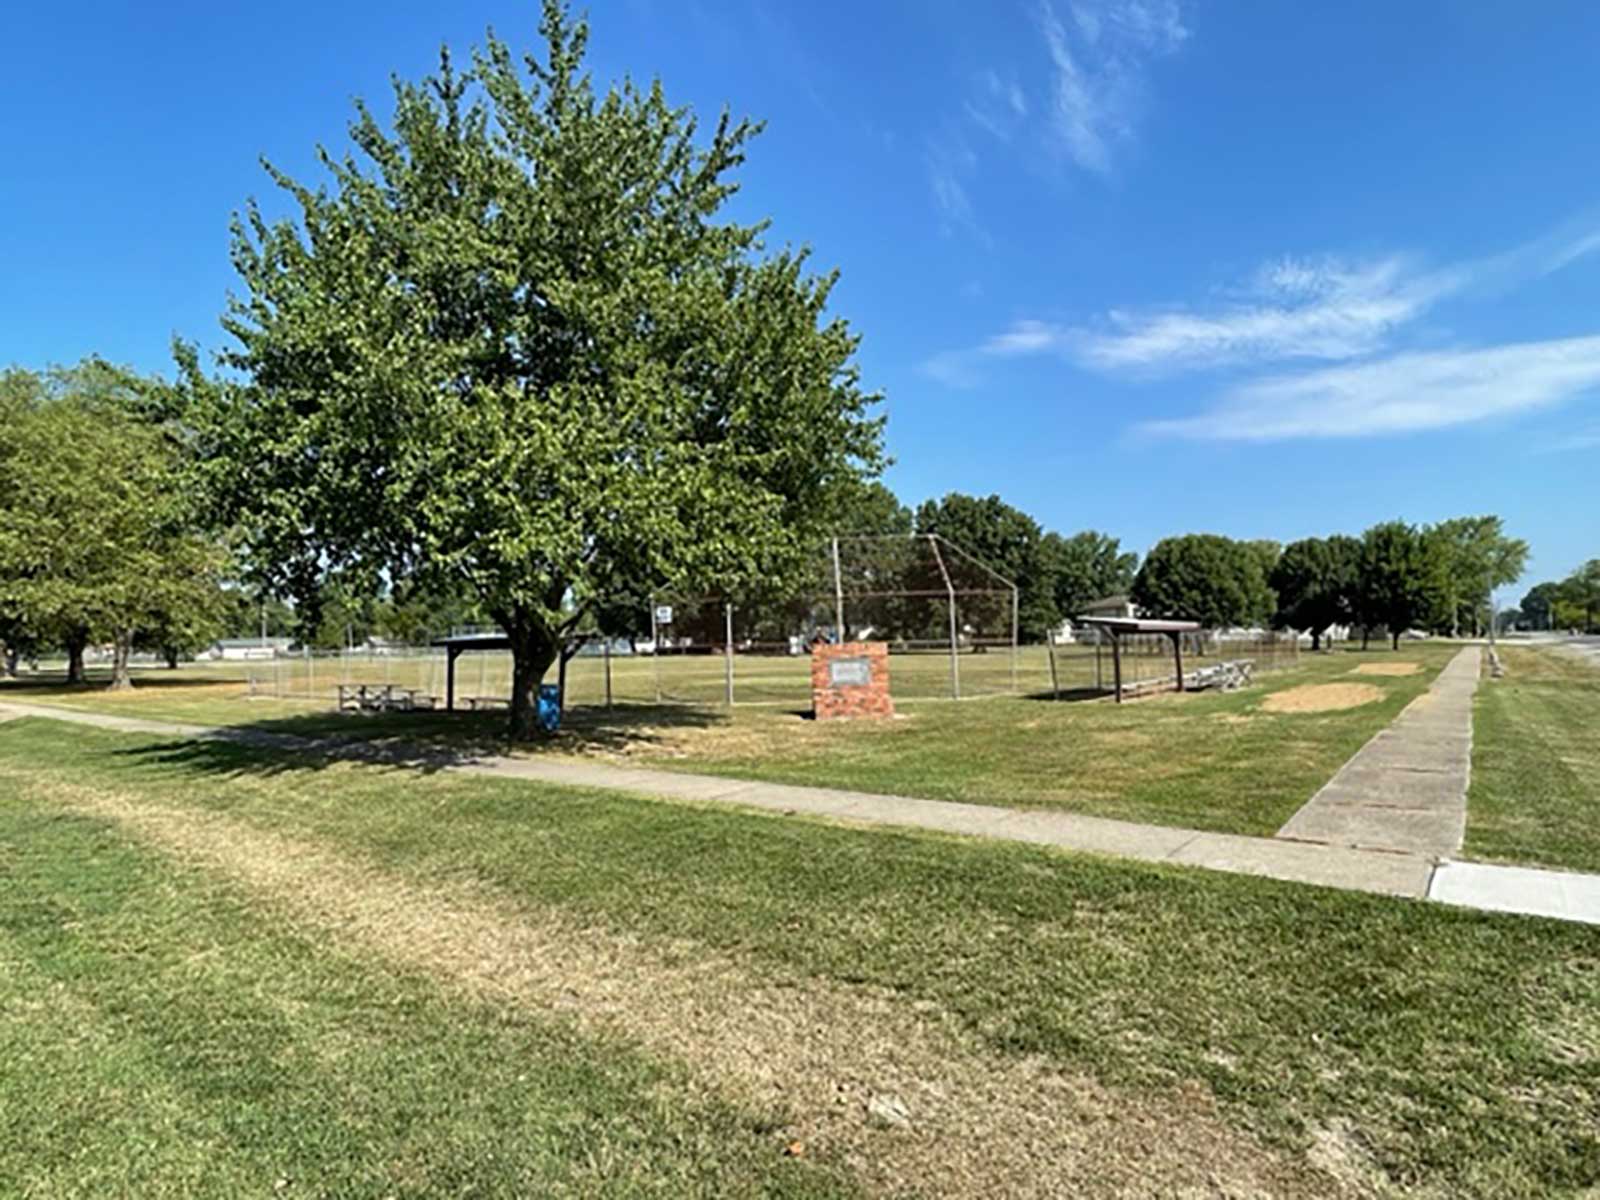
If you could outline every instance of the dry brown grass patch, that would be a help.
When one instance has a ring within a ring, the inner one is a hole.
[[[1351,674],[1386,677],[1400,677],[1414,675],[1422,671],[1422,664],[1414,661],[1404,661],[1402,662],[1375,662],[1363,663],[1352,670]]]
[[[1385,694],[1381,688],[1366,684],[1333,683],[1335,684],[1304,685],[1269,694],[1261,703],[1262,711],[1274,713],[1307,713],[1346,710],[1381,700]]]
[[[1193,1081],[1158,1094],[1118,1092],[1042,1058],[1004,1058],[985,1048],[957,1017],[932,1004],[909,1004],[891,991],[808,979],[780,979],[693,943],[658,944],[584,924],[559,911],[527,911],[482,886],[454,882],[448,888],[410,881],[315,842],[286,837],[219,814],[157,806],[120,794],[37,779],[29,788],[46,802],[112,820],[183,861],[238,883],[277,913],[346,946],[431,975],[469,998],[537,1010],[600,1038],[619,1038],[687,1065],[706,1084],[757,1111],[785,1113],[788,1124],[774,1132],[773,1154],[798,1141],[816,1154],[847,1164],[874,1192],[949,1196],[1340,1195],[1351,1189],[1299,1157],[1270,1151],[1222,1120],[1208,1091]]]

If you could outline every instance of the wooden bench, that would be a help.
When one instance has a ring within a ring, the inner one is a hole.
[[[469,710],[478,711],[485,711],[510,707],[510,702],[509,698],[499,697],[470,696],[461,698],[463,702]]]

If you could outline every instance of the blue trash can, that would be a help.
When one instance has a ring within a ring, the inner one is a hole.
[[[540,684],[537,703],[537,716],[540,726],[547,732],[553,733],[559,729],[561,718],[561,695],[560,686],[553,684]]]

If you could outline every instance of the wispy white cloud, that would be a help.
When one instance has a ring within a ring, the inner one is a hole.
[[[1232,388],[1213,409],[1193,417],[1144,423],[1140,428],[1149,433],[1208,440],[1269,441],[1299,438],[1337,438],[1420,432],[1467,424],[1553,406],[1600,387],[1600,335],[1481,348],[1401,354],[1373,361],[1257,379]]]
[[[1367,261],[1279,259],[1260,267],[1241,296],[1211,311],[1170,310],[1142,312],[1113,309],[1096,328],[1064,331],[1063,345],[1085,364],[1102,369],[1167,369],[1217,366],[1235,362],[1304,359],[1343,360],[1378,350],[1393,330],[1414,319],[1461,284],[1452,274],[1416,272],[1404,257],[1391,257]]]
[[[1189,37],[1178,0],[1074,0],[1067,22],[1049,0],[1036,0],[1035,21],[1045,50],[1042,59],[1004,69],[990,67],[968,76],[958,111],[946,114],[945,127],[930,142],[927,166],[930,189],[948,232],[959,226],[978,231],[970,190],[978,159],[974,144],[987,155],[996,145],[1006,153],[1026,152],[1029,165],[1044,160],[1043,146],[1092,173],[1110,172],[1117,146],[1132,139],[1139,116],[1146,106],[1148,66],[1153,60],[1176,51]]]
[[[1153,60],[1177,50],[1189,36],[1176,0],[1085,0],[1072,6],[1072,28],[1061,19],[1051,0],[1040,0],[1038,22],[1052,68],[1050,119],[1054,138],[1078,167],[1101,174],[1111,169],[1114,146],[1131,138],[1136,119],[1145,105],[1147,65]]]
[[[980,360],[1054,354],[1091,369],[1147,375],[1242,365],[1266,365],[1305,361],[1339,362],[1372,355],[1388,348],[1397,332],[1445,300],[1497,294],[1559,270],[1600,249],[1600,229],[1570,227],[1496,255],[1430,269],[1404,254],[1355,261],[1334,256],[1276,258],[1259,265],[1247,278],[1219,291],[1217,301],[1205,308],[1114,309],[1083,325],[1024,318],[970,350],[946,352],[940,359],[964,358],[967,367],[959,378],[974,383]]]
[[[967,188],[967,181],[977,169],[977,157],[968,144],[958,137],[949,134],[927,141],[924,158],[929,184],[946,233],[961,226],[981,235]]]

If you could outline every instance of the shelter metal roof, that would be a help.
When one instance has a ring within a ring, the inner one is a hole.
[[[1202,627],[1199,622],[1191,621],[1116,617],[1105,617],[1086,615],[1074,618],[1075,622],[1102,628],[1115,633],[1171,633],[1199,631]]]

